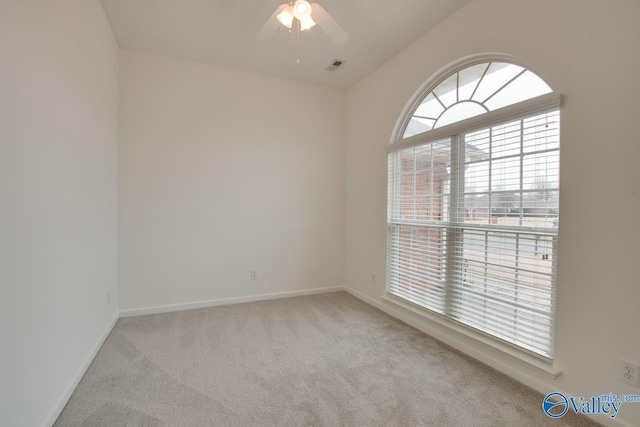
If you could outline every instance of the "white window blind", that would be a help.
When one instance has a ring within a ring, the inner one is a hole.
[[[390,152],[388,160],[388,292],[498,338],[548,358],[552,358],[555,284],[557,253],[559,182],[559,110],[555,107],[499,123],[453,134],[446,138],[430,140]]]

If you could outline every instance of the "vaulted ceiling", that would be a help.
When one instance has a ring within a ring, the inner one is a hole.
[[[394,1],[350,0],[317,0],[348,34],[349,38],[345,43],[336,44],[317,26],[307,31],[289,31],[281,25],[273,36],[262,42],[255,39],[257,34],[279,5],[287,0],[101,0],[120,47],[148,51],[266,73],[272,75],[345,89],[349,88],[463,5],[470,0],[398,0]],[[335,59],[345,60],[345,64],[334,72],[326,71],[327,66]]]

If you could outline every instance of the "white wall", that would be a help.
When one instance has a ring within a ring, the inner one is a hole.
[[[122,49],[120,60],[119,149],[119,211],[120,303],[123,310],[162,306],[336,286],[342,286],[344,274],[344,166],[346,131],[346,92],[284,80],[250,72]],[[248,280],[251,268],[257,271],[258,280]]]
[[[348,94],[346,286],[356,290],[380,306],[389,307],[380,297],[384,292],[386,221],[386,155],[384,149],[402,109],[417,88],[438,69],[459,58],[482,52],[499,52],[513,55],[533,67],[559,92],[567,96],[562,113],[561,207],[555,365],[563,374],[554,381],[488,351],[483,360],[543,391],[562,390],[577,396],[588,396],[606,393],[640,393],[638,389],[617,381],[620,358],[640,362],[640,289],[638,275],[638,261],[640,257],[640,167],[640,142],[636,125],[640,116],[640,58],[638,54],[640,3],[634,0],[576,0],[572,1],[476,0],[461,9],[351,89]],[[621,409],[619,420],[636,426],[640,421],[640,404],[628,404]],[[401,312],[438,336],[451,337],[442,327]],[[377,284],[370,283],[372,272],[378,276]],[[610,422],[607,417],[598,417],[599,422]]]
[[[0,424],[10,426],[39,426],[52,422],[74,386],[96,346],[112,324],[117,312],[117,115],[118,48],[98,0],[69,0],[52,2],[43,0],[9,0],[0,2],[0,412]],[[111,292],[111,301],[107,304],[107,292]]]

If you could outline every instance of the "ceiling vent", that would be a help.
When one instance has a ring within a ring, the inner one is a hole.
[[[329,71],[333,72],[335,71],[345,63],[345,60],[335,59],[327,66],[326,70]]]

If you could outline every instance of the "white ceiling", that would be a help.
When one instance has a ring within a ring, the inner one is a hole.
[[[255,41],[255,36],[277,7],[287,0],[101,0],[103,6],[120,46],[257,71],[277,76],[345,89],[349,88],[456,10],[470,0],[322,0],[318,1],[350,36],[344,44],[336,45],[318,26],[299,34],[299,41],[295,31],[291,34],[283,27],[278,28],[274,36],[264,42]],[[324,70],[336,58],[346,60],[345,64],[335,73]],[[300,65],[296,66],[295,59],[300,58]]]

